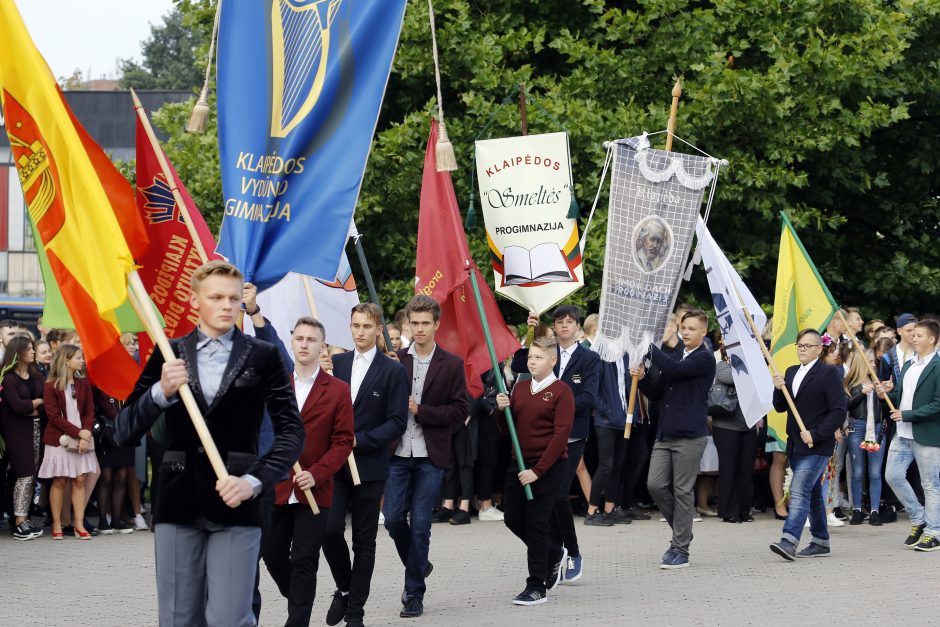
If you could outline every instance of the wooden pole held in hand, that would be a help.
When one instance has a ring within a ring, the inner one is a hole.
[[[731,284],[734,288],[740,303],[742,303],[742,310],[756,338],[769,369],[773,376],[780,376],[772,357],[762,338],[762,332],[758,328],[743,300],[740,292],[735,284],[732,281]],[[789,408],[794,417],[801,432],[806,432],[807,430],[803,421],[796,407],[793,399],[785,385],[781,391],[785,398]],[[813,448],[815,444],[811,443],[806,446]]]
[[[314,515],[319,515],[320,511],[316,503],[312,493],[311,489],[307,488],[302,490],[304,494],[308,500],[309,504]],[[299,462],[294,462],[293,467],[294,473],[295,471],[295,476],[303,471],[302,467],[300,466]]]
[[[637,397],[639,378],[638,376],[632,376],[632,380],[629,397],[624,434],[624,439],[629,439],[631,436],[633,420]]]
[[[177,358],[170,345],[167,337],[154,311],[153,305],[147,292],[136,270],[128,272],[129,297],[138,315],[144,323],[150,336],[159,349],[165,361]],[[190,388],[187,382],[179,387],[179,395],[186,408],[203,448],[218,479],[224,479],[229,475]]]
[[[863,360],[866,365],[873,383],[879,383],[880,381],[874,369],[864,353],[860,350],[860,346],[858,341],[853,334],[849,336],[852,338],[853,350],[858,352],[859,356]],[[849,332],[849,326],[841,310],[837,310],[837,315],[845,327],[847,335]],[[896,407],[886,394],[883,398],[892,412],[896,411]]]

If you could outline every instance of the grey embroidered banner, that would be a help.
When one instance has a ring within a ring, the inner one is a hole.
[[[713,178],[710,160],[706,157],[651,149],[645,135],[615,141],[609,207],[599,329],[592,348],[606,361],[614,361],[627,352],[631,367],[638,365],[651,343],[660,342],[682,278],[705,188]]]

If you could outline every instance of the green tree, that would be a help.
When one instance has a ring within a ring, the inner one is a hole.
[[[80,69],[75,69],[70,76],[60,76],[58,79],[58,84],[63,91],[80,90],[84,88],[85,81],[83,73]]]
[[[197,66],[197,49],[201,42],[199,36],[202,32],[188,24],[179,8],[175,8],[163,17],[162,23],[151,26],[151,34],[141,45],[143,61],[139,64],[132,59],[121,60],[121,84],[123,88],[182,90],[196,89],[201,85],[204,78],[203,70]]]
[[[561,1],[480,3],[463,0],[438,0],[435,5],[448,130],[461,168],[453,177],[462,206],[468,199],[474,139],[514,85],[522,83],[569,132],[577,196],[586,219],[604,161],[603,141],[666,128],[671,88],[677,77],[684,83],[676,133],[709,153],[730,160],[719,181],[709,228],[767,309],[773,302],[781,209],[789,213],[835,297],[845,305],[860,305],[865,315],[934,310],[940,291],[940,174],[933,148],[940,144],[940,60],[940,3],[936,0],[818,0],[812,3],[736,0]],[[357,210],[356,218],[386,311],[402,306],[412,292],[421,172],[429,120],[436,106],[426,2],[414,0],[409,6]],[[222,201],[214,126],[206,136],[186,136],[182,130],[190,110],[185,105],[168,105],[154,118],[172,136],[167,149],[213,229],[219,224]],[[607,195],[605,185],[588,238],[585,261],[587,286],[570,300],[596,311],[601,281]],[[181,3],[184,18],[207,34],[213,11],[204,0]],[[519,133],[519,110],[507,105],[486,136],[505,136]],[[488,267],[482,223],[467,235],[480,268]],[[699,271],[681,298],[708,303],[709,291]],[[554,123],[530,106],[530,133],[556,131]],[[503,301],[508,320],[519,321],[525,316],[516,305]],[[199,52],[204,64],[208,37]]]

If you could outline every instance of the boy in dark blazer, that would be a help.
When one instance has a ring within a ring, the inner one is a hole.
[[[159,616],[160,625],[200,623],[246,626],[256,624],[251,605],[261,533],[259,495],[282,479],[303,448],[304,433],[288,375],[274,346],[243,334],[234,324],[242,302],[243,276],[233,265],[214,260],[193,271],[191,304],[199,315],[197,330],[170,343],[178,358],[167,361],[155,350],[116,421],[116,438],[122,447],[136,443],[164,413],[166,450],[155,491],[154,520]],[[216,476],[177,391],[187,381],[230,475],[219,481]],[[258,458],[258,436],[265,407],[269,413],[275,435],[270,450]]]
[[[345,619],[347,626],[354,627],[363,625],[365,603],[368,599],[375,560],[376,540],[381,502],[389,472],[388,446],[400,437],[405,428],[408,405],[408,378],[402,365],[378,351],[376,343],[382,329],[380,311],[374,303],[361,303],[352,308],[350,326],[355,346],[354,350],[321,360],[321,368],[332,369],[335,377],[349,384],[355,423],[354,452],[361,483],[354,487],[348,467],[344,465],[334,479],[333,501],[327,519],[322,551],[327,560],[337,588],[326,618],[327,625],[336,625]],[[344,537],[346,511],[351,510],[353,561]]]
[[[333,477],[346,462],[353,445],[353,412],[349,385],[320,369],[319,361],[326,335],[324,325],[312,317],[301,317],[295,324],[291,334],[291,354],[287,352],[273,327],[264,320],[262,326],[255,326],[256,336],[277,346],[291,372],[295,395],[306,434],[305,446],[298,462],[303,471],[296,474],[291,469],[290,476],[276,485],[269,532],[263,540],[262,555],[269,573],[288,602],[288,617],[286,625],[305,626],[309,624],[316,591],[316,577],[325,525],[333,494]],[[319,515],[314,515],[304,490],[310,490],[320,510]]]
[[[469,400],[463,359],[435,345],[435,333],[440,325],[441,307],[432,297],[418,294],[405,307],[413,338],[410,348],[398,350],[397,356],[405,368],[411,382],[407,426],[400,440],[393,446],[394,454],[390,463],[390,475],[385,491],[385,526],[394,541],[405,570],[405,581],[400,616],[404,618],[418,617],[423,613],[423,601],[426,588],[425,580],[433,568],[428,558],[433,509],[438,500],[443,477],[451,461],[451,431],[454,426],[467,420],[469,413]]]
[[[694,510],[693,489],[707,441],[707,396],[714,379],[716,367],[715,359],[704,343],[708,328],[708,317],[701,309],[689,309],[680,318],[679,330],[684,346],[682,353],[669,354],[652,344],[650,348],[650,361],[661,373],[655,381],[645,378],[645,365],[630,370],[631,374],[641,377],[639,388],[652,401],[661,400],[658,428],[651,456],[647,488],[673,532],[670,547],[663,556],[660,567],[664,569],[688,568]]]
[[[571,485],[584,452],[589,434],[593,409],[597,400],[600,376],[600,361],[598,355],[579,344],[582,312],[578,307],[571,305],[561,305],[553,311],[553,329],[557,343],[557,363],[553,371],[557,378],[569,385],[575,397],[575,412],[573,425],[570,433],[564,470],[559,491],[553,508],[549,562],[552,567],[549,574],[548,589],[552,590],[558,583],[573,582],[582,576],[582,562],[569,495]],[[522,348],[514,355],[511,367],[515,373],[527,373],[528,349]],[[529,312],[527,324],[534,329],[540,321],[536,312]]]
[[[843,380],[843,368],[825,364],[819,360],[822,350],[821,335],[815,329],[803,329],[796,338],[797,355],[801,365],[788,367],[784,377],[774,376],[775,393],[773,399],[775,411],[787,412],[787,455],[793,475],[790,485],[790,503],[780,542],[771,545],[771,550],[790,562],[796,557],[814,557],[828,554],[830,550],[829,535],[821,480],[835,447],[835,433],[844,423],[847,413],[847,399]],[[810,524],[812,542],[799,553],[795,552],[808,517]],[[807,430],[801,432],[782,391],[786,387]]]

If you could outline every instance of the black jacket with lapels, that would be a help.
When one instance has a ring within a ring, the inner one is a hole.
[[[707,436],[708,394],[715,377],[716,367],[715,358],[703,343],[683,358],[684,351],[668,353],[653,344],[650,356],[653,365],[661,372],[655,379],[647,377],[640,381],[639,388],[650,400],[661,400],[657,439],[668,438],[695,438]]]
[[[303,449],[304,433],[290,379],[275,346],[244,334],[235,328],[230,356],[218,390],[211,405],[204,399],[197,371],[197,336],[195,331],[170,342],[175,354],[186,362],[191,389],[229,474],[237,476],[249,474],[260,480],[265,491],[271,489],[286,473]],[[215,490],[216,476],[185,407],[179,399],[164,411],[152,400],[151,387],[159,381],[164,360],[160,352],[155,350],[116,421],[116,435],[119,445],[127,445],[139,440],[165,411],[165,452],[155,492],[154,523],[188,524],[200,515],[215,523],[236,526],[261,526],[259,499],[252,499],[235,508],[227,507]],[[269,413],[275,434],[273,446],[262,458],[258,456],[259,432],[265,407]]]
[[[592,414],[598,398],[601,366],[598,354],[577,343],[560,380],[569,385],[575,397],[575,414],[570,436],[571,440],[588,438]],[[528,373],[528,349],[524,348],[515,352],[510,368],[516,373]],[[553,371],[557,377],[560,367],[560,346],[556,353],[558,360]]]

